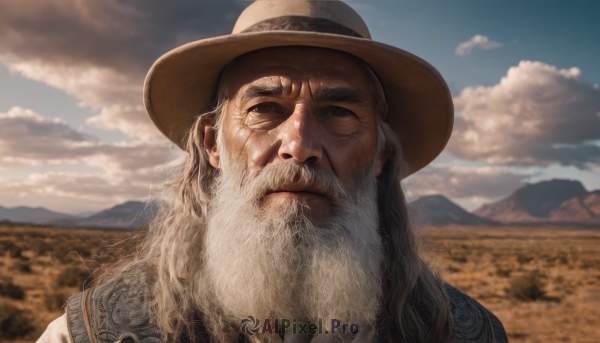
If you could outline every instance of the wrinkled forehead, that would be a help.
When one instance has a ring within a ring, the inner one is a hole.
[[[279,47],[259,50],[249,53],[237,58],[226,67],[221,77],[220,84],[226,86],[230,97],[237,93],[243,87],[256,82],[262,82],[271,83],[281,79],[290,82],[308,81],[317,85],[323,83],[334,86],[349,86],[370,93],[372,83],[368,68],[363,61],[349,54],[331,49],[307,47]]]

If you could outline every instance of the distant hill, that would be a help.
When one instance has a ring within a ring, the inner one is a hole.
[[[11,208],[7,208],[0,206],[0,221],[4,221],[28,223],[34,223],[38,224],[47,222],[55,219],[62,218],[70,218],[71,216],[67,214],[51,211],[41,207],[34,208],[22,206]]]
[[[450,225],[491,225],[514,224],[539,225],[554,224],[572,224],[590,227],[600,227],[600,189],[589,193],[579,181],[554,179],[533,184],[528,184],[516,190],[504,199],[485,205],[470,213],[451,201],[443,195],[432,195],[422,197],[410,204],[411,211],[415,212],[418,224],[439,226]],[[83,217],[54,212],[40,207],[36,208],[24,207],[8,208],[0,207],[0,221],[49,225],[64,227],[107,228],[135,228],[145,226],[156,213],[156,209],[154,205],[138,201],[129,201],[100,212]]]
[[[577,198],[586,199],[590,194],[579,181],[554,179],[549,181],[545,181],[534,184],[528,184],[518,189],[507,197],[496,202],[482,206],[472,213],[481,217],[505,223],[562,222],[568,218],[568,222],[581,222],[585,212],[584,208],[577,208],[582,200],[573,200]],[[592,197],[588,202],[593,203]]]
[[[430,225],[439,226],[455,224],[462,225],[498,225],[499,223],[492,220],[481,218],[473,214],[468,212],[442,195],[431,195],[422,197],[410,204],[411,208],[417,213],[417,222],[422,225]]]
[[[574,197],[565,201],[558,207],[550,212],[549,219],[553,222],[563,222],[567,223],[571,222],[593,224],[600,224],[600,190],[599,190],[580,196]]]
[[[85,212],[71,213],[70,215],[77,218],[86,218],[96,214],[100,212],[97,211],[83,211]]]
[[[69,227],[105,228],[134,228],[145,224],[153,215],[152,209],[146,206],[146,203],[138,201],[129,201],[95,214],[86,218],[62,218],[46,222],[54,226]]]

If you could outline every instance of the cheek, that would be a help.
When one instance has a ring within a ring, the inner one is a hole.
[[[325,128],[330,134],[342,137],[343,136],[351,136],[356,134],[362,129],[363,125],[360,120],[353,116],[349,116],[339,117],[331,116],[321,120],[320,124],[325,127]]]
[[[228,126],[224,126],[225,136],[224,146],[232,160],[236,162],[242,162],[250,169],[262,166],[268,161],[274,145],[274,140],[267,131],[256,131],[249,128],[240,122],[234,122]]]
[[[373,162],[376,148],[376,139],[372,133],[364,132],[363,134],[353,136],[353,137],[340,138],[332,135],[326,135],[323,141],[323,147],[326,153],[332,168],[338,177],[343,182],[349,182],[353,179]]]
[[[224,151],[229,158],[234,161],[238,161],[243,158],[244,150],[251,133],[249,129],[240,124],[239,118],[233,118],[229,117],[224,120],[222,130],[221,128],[222,138],[219,143],[222,143],[221,150]]]

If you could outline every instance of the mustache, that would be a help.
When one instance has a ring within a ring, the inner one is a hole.
[[[324,196],[334,203],[340,203],[346,194],[345,190],[340,180],[336,177],[332,171],[324,170],[310,165],[302,164],[297,164],[293,162],[287,163],[281,164],[269,165],[264,168],[256,175],[245,175],[242,181],[242,185],[249,191],[252,199],[261,200],[266,196],[271,193],[279,191],[304,191],[319,194]]]

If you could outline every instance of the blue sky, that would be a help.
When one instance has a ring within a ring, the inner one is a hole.
[[[476,85],[490,86],[497,83],[510,67],[516,65],[522,60],[542,61],[560,68],[569,68],[575,66],[582,69],[588,81],[600,83],[600,67],[598,63],[600,55],[600,23],[598,19],[600,1],[481,1],[385,1],[353,2],[367,21],[375,39],[404,49],[424,58],[438,69],[456,92],[467,86]],[[453,54],[459,42],[466,41],[476,34],[481,34],[495,41],[503,43],[503,47],[489,51],[475,50],[468,56],[460,57]]]
[[[144,199],[161,179],[162,164],[178,153],[157,132],[146,118],[140,104],[143,78],[151,63],[163,53],[185,42],[227,33],[248,1],[179,1],[174,3],[134,0],[127,2],[109,0],[99,3],[83,3],[72,0],[45,0],[33,3],[0,0],[0,85],[0,181],[0,206],[42,206],[55,210],[74,213],[105,208],[127,200]],[[469,209],[505,196],[524,183],[554,178],[579,179],[590,190],[600,188],[600,38],[600,1],[451,1],[379,1],[347,1],[365,19],[374,39],[406,50],[424,59],[437,68],[448,83],[454,96],[457,119],[453,136],[447,149],[433,164],[404,183],[412,197],[441,192]],[[462,53],[456,53],[462,42]]]
[[[469,1],[387,1],[355,1],[349,2],[366,20],[374,39],[403,49],[422,57],[438,69],[449,85],[455,97],[467,86],[492,86],[498,84],[510,67],[516,66],[523,60],[542,62],[560,69],[579,68],[583,78],[592,85],[600,84],[600,36],[600,1]],[[515,172],[530,175],[522,181],[533,182],[551,178],[569,178],[581,180],[588,189],[600,189],[600,174],[598,168],[582,169],[556,163],[546,166],[511,167]],[[474,48],[469,55],[462,56],[456,55],[455,50],[460,42],[466,42],[477,33],[503,45],[489,50]],[[487,195],[483,194],[475,197],[453,198],[468,209],[478,207]],[[444,153],[436,162],[450,163],[461,166],[473,164]],[[435,191],[431,189],[421,189],[417,183],[420,175],[416,174],[417,184],[413,185],[417,196]],[[489,166],[489,164],[479,162],[474,166]],[[510,182],[505,193],[512,190]],[[497,198],[491,195],[490,200]]]

